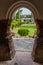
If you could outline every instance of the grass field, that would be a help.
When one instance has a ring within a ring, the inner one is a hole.
[[[36,24],[23,24],[19,27],[14,28],[16,27],[13,28],[15,29],[11,30],[16,34],[14,35],[19,36],[18,32],[17,34],[19,28],[27,28],[29,31],[28,35],[29,37],[33,37],[36,33],[37,29],[36,28]]]

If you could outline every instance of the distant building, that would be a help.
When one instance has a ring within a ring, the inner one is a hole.
[[[26,14],[22,15],[21,16],[20,21],[25,21],[27,23],[34,23],[34,18],[32,17],[33,18],[29,18],[29,15],[24,15]]]

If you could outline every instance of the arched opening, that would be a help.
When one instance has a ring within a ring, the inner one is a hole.
[[[36,24],[36,25],[38,25],[36,19],[39,19],[39,14],[37,10],[32,4],[27,2],[28,1],[20,1],[18,2],[13,4],[9,9],[6,15],[6,19],[9,18],[7,19],[12,19],[12,15],[14,12],[15,11],[19,8],[21,7],[25,7],[31,10],[34,16],[34,17]],[[37,26],[37,29],[38,31],[38,27],[40,26]],[[11,23],[11,22],[12,21],[8,22]],[[21,3],[22,3],[22,4],[21,5]],[[38,32],[39,34],[39,31]],[[20,54],[21,54],[21,53],[20,52]]]
[[[36,19],[39,19],[39,14],[35,6],[31,3],[27,1],[19,1],[13,4],[12,5],[8,10],[6,14],[6,19],[11,19],[12,17],[13,12],[17,10],[17,9],[21,7],[25,7],[31,10],[34,15],[35,20]]]
[[[31,52],[33,47],[35,37],[38,35],[36,34],[37,30],[36,23],[35,22],[33,13],[28,9],[24,7],[21,8],[19,8],[12,14],[12,18],[11,27],[10,28],[12,33],[12,37],[15,43],[15,50],[18,51],[26,51],[24,52],[29,51]]]
[[[27,1],[19,1],[15,3],[8,9],[6,16],[6,19],[11,19],[12,20],[12,17],[15,11],[18,11],[16,10],[23,7],[29,9],[30,9],[30,10],[34,16],[34,22],[35,21],[37,29],[38,30],[37,22],[35,20],[38,19],[39,19],[39,14],[35,6],[29,2]],[[9,22],[10,24],[11,22],[12,21]],[[22,4],[21,5],[21,3],[22,3]]]
[[[33,13],[30,10],[24,7],[21,8],[19,8],[12,14],[12,23],[11,23],[11,29],[13,29],[13,31],[17,28],[19,29],[19,28],[21,29],[21,28],[29,28],[29,26],[31,26],[31,28],[33,27],[33,28],[35,28],[35,30],[36,30],[36,24],[35,24],[34,16]],[[21,35],[21,38],[22,36],[25,36],[25,37],[27,36],[27,37],[31,37],[31,38],[35,36],[36,31],[31,31],[32,29],[30,31],[29,30],[26,36],[24,31],[24,35],[22,33],[20,34],[19,33],[18,30],[17,31],[15,31],[15,35],[17,38],[19,38],[19,35]],[[18,37],[16,33],[18,32]],[[30,25],[28,26],[28,25]],[[30,33],[28,34],[28,33]],[[19,22],[19,23],[18,22]],[[15,28],[15,29],[14,29]],[[21,31],[22,32],[22,31]],[[28,35],[28,36],[27,35]]]

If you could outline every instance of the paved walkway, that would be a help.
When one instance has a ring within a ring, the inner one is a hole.
[[[34,42],[34,38],[13,38],[15,49],[17,51],[32,51],[33,46]]]
[[[27,52],[28,51],[32,51],[32,48],[34,43],[34,39],[33,38],[29,39],[31,38],[26,39],[28,38],[22,39],[15,39],[13,38],[14,43],[16,51],[14,58],[12,60],[3,62],[0,62],[0,65],[43,65],[43,64],[40,64],[33,61],[31,56],[31,52]],[[24,50],[25,52],[23,52]],[[17,52],[17,50],[18,50],[18,51]],[[21,53],[21,51],[22,51],[22,52]]]
[[[15,57],[13,59],[9,61],[0,62],[0,65],[43,65],[43,64],[40,64],[33,61],[31,56],[31,52],[22,52],[16,51]]]

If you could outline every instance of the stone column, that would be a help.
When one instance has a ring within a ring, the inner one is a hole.
[[[39,31],[37,33],[37,37],[35,38],[35,42],[33,48],[32,55],[32,59],[37,62],[42,63],[43,63],[43,20],[36,20],[36,22],[38,25],[38,29]]]
[[[10,30],[10,23],[9,25],[10,20],[9,19],[5,20],[7,19],[3,20],[0,20],[0,61],[4,61],[9,60],[13,58],[15,54],[15,51],[14,44],[12,40],[12,36]]]

